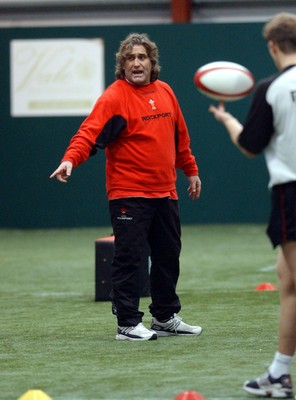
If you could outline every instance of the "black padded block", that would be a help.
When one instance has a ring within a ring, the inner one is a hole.
[[[100,238],[95,241],[95,301],[110,301],[109,297],[111,289],[111,265],[114,255],[114,236],[109,236],[104,238]],[[145,260],[140,270],[141,297],[146,297],[150,295],[149,271],[150,269],[150,260],[149,253],[150,255],[148,244],[147,246],[147,252],[145,256]]]

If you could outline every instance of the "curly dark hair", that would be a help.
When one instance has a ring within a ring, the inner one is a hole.
[[[116,54],[115,77],[117,79],[123,79],[125,75],[123,67],[126,60],[128,54],[131,52],[134,45],[143,45],[146,49],[148,56],[150,59],[152,66],[151,76],[150,81],[152,82],[158,79],[158,76],[160,72],[160,67],[158,59],[158,49],[155,43],[150,40],[148,35],[143,33],[142,34],[136,33],[130,33],[121,43],[118,51]]]

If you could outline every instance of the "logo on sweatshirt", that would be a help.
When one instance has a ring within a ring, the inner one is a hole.
[[[171,112],[166,112],[162,113],[155,114],[144,116],[141,117],[142,121],[147,121],[157,119],[166,118],[170,118],[171,116]]]
[[[150,98],[149,103],[151,106],[153,111],[154,110],[156,109],[155,102],[152,98],[151,100]]]
[[[121,215],[116,217],[118,218],[116,219],[121,220],[132,220],[133,218],[134,217],[129,217],[125,214],[127,214],[127,209],[124,207],[123,206],[120,210]]]

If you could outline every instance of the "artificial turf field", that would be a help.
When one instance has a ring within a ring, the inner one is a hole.
[[[204,331],[200,337],[171,337],[145,342],[120,342],[115,340],[116,321],[110,310],[110,302],[94,302],[94,240],[110,235],[110,228],[47,230],[0,230],[0,280],[1,292],[0,357],[0,400],[15,400],[30,389],[40,389],[54,400],[172,400],[182,391],[191,389],[199,392],[208,400],[218,400],[251,399],[241,388],[244,380],[256,377],[262,373],[271,360],[276,349],[278,317],[278,291],[254,291],[255,286],[263,282],[277,283],[274,267],[276,255],[265,234],[265,225],[191,225],[182,227],[183,246],[181,260],[181,272],[178,288],[183,307],[179,315],[188,323],[203,325]],[[148,327],[151,321],[148,310],[149,298],[142,298],[140,307],[145,313],[143,322]]]

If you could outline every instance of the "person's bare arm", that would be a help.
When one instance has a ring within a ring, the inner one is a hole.
[[[216,107],[212,105],[209,107],[209,111],[213,114],[217,121],[224,125],[228,133],[231,140],[238,149],[246,156],[252,158],[256,155],[252,153],[241,147],[238,141],[238,138],[243,129],[243,125],[231,114],[225,110],[224,104],[222,102]]]

